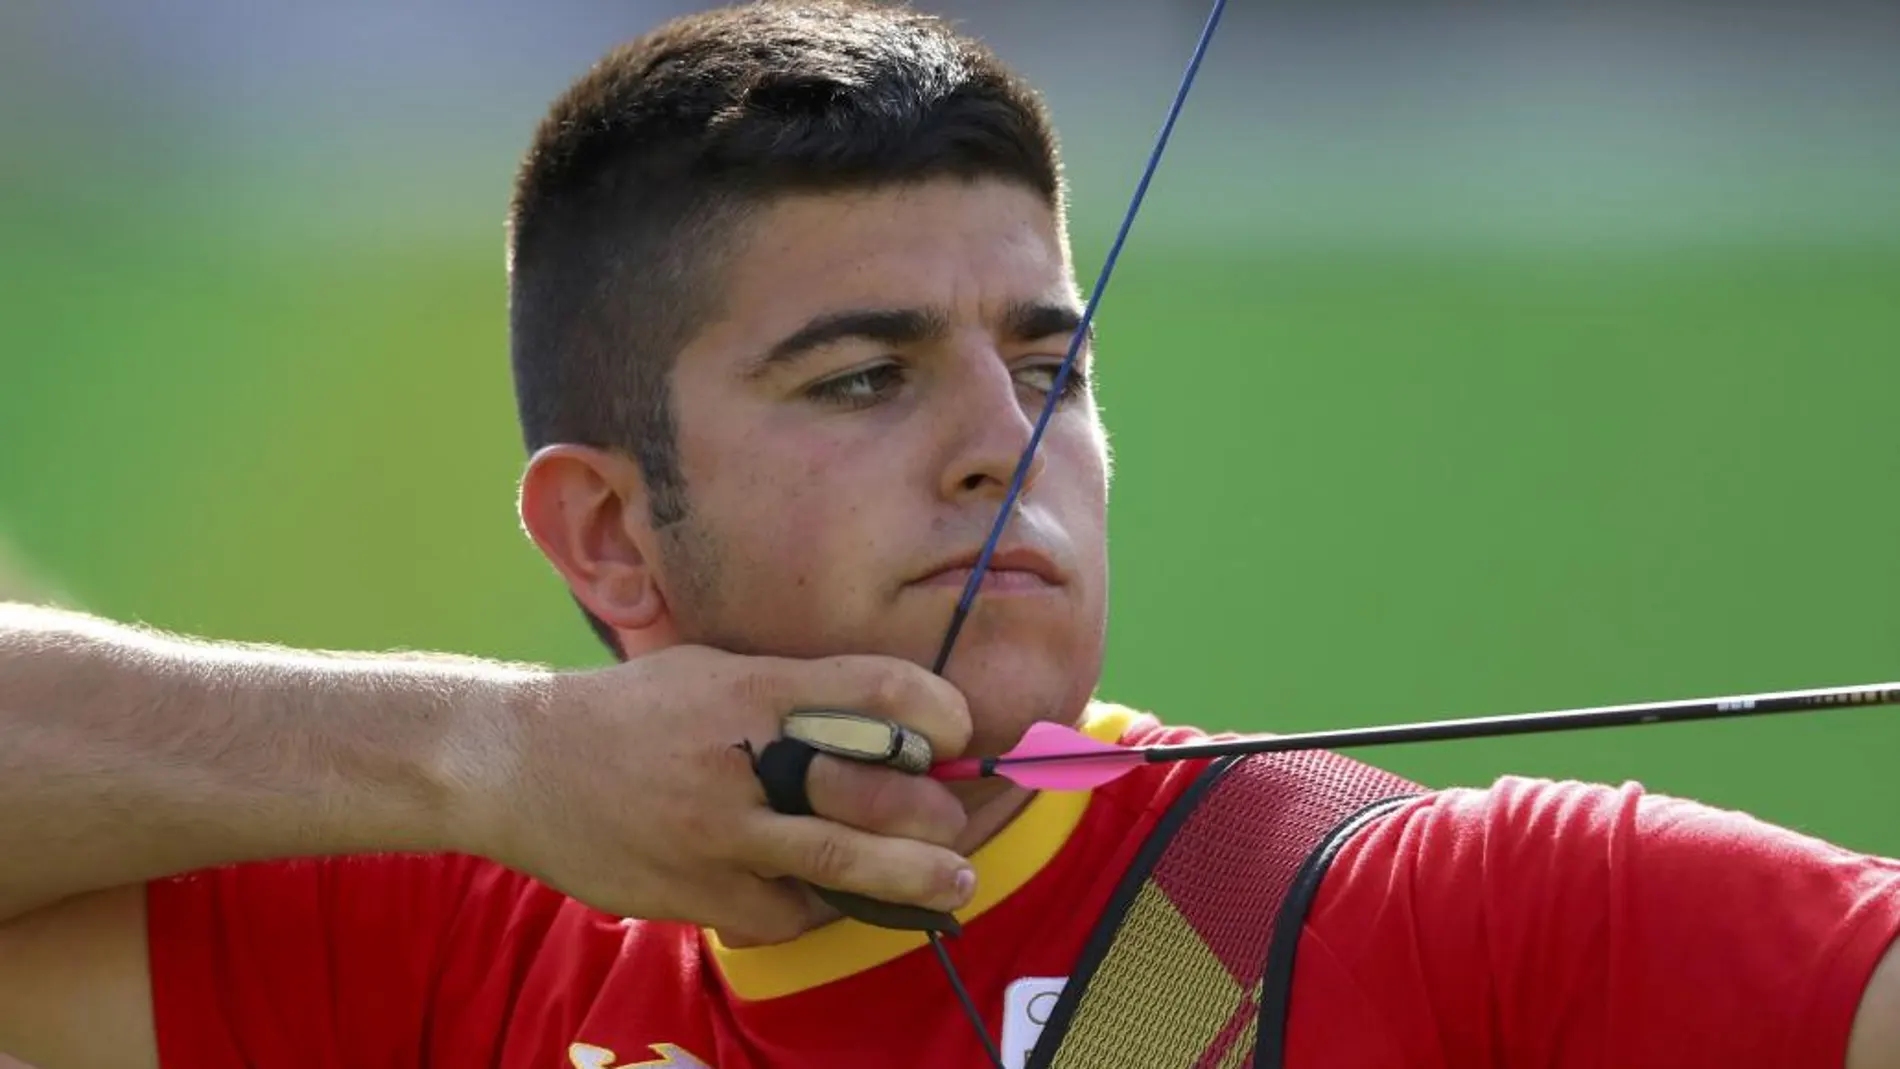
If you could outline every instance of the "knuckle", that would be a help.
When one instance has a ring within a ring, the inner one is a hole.
[[[962,830],[966,819],[964,809],[943,785],[892,770],[855,765],[826,758],[813,764],[812,796],[814,809],[826,819],[880,835],[915,838],[933,842],[947,842]]]
[[[728,852],[731,836],[722,816],[715,814],[704,807],[691,806],[682,808],[678,815],[678,830],[681,841],[710,857],[720,857]]]
[[[947,681],[935,679],[916,688],[916,696],[906,705],[913,715],[906,718],[908,725],[926,736],[931,743],[934,757],[939,759],[960,754],[969,744],[972,728],[961,694]]]
[[[896,661],[879,660],[866,664],[866,700],[872,708],[900,718],[912,704],[908,699],[913,688],[910,680]]]
[[[961,694],[947,681],[910,662],[892,659],[880,659],[869,667],[866,677],[867,698],[878,708],[897,720],[933,736],[942,735],[952,737],[959,731],[967,729]]]
[[[924,837],[946,846],[961,835],[968,824],[968,812],[949,789],[940,784],[927,781],[918,781],[925,791],[925,805],[920,810],[927,815],[927,830]]]
[[[771,663],[745,663],[735,671],[731,683],[734,698],[739,705],[748,709],[767,709],[777,713],[785,703],[787,684],[781,672],[775,670]]]
[[[931,680],[937,703],[945,712],[942,725],[944,736],[940,741],[940,749],[959,754],[970,744],[973,731],[973,724],[963,694],[945,679],[933,676]]]
[[[929,780],[892,773],[879,808],[880,825],[890,832],[925,841],[946,845],[964,829],[968,817],[962,806],[944,786]]]
[[[826,886],[838,886],[847,881],[851,875],[856,859],[856,852],[842,836],[826,835],[816,839],[808,849],[806,859],[807,874],[811,882]]]
[[[908,789],[911,785],[903,774],[881,769],[864,768],[862,776],[853,777],[862,780],[855,794],[859,810],[856,816],[867,830],[895,830],[901,828],[913,813],[913,793]]]
[[[826,819],[867,830],[873,830],[883,825],[901,806],[901,800],[893,797],[895,773],[821,754],[813,763],[809,772],[808,792],[814,812]]]

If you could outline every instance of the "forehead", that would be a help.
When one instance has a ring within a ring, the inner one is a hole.
[[[1074,300],[1068,253],[1058,214],[1034,192],[1018,184],[998,181],[939,180],[915,185],[782,198],[754,211],[738,230],[719,270],[720,310],[700,340],[715,347],[749,344],[796,329],[817,314],[858,308],[933,308],[957,320],[993,321],[1025,302]]]

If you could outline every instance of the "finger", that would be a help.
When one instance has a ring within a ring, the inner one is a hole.
[[[795,708],[839,708],[892,720],[921,734],[930,742],[936,761],[960,756],[970,743],[972,725],[965,697],[948,681],[915,664],[896,658],[866,655],[850,655],[811,660],[763,659],[758,671],[773,678],[764,683],[786,713]]]
[[[854,893],[886,901],[944,911],[962,908],[974,894],[975,874],[968,861],[951,850],[915,840],[882,837],[814,817],[789,817],[765,812],[755,821],[752,857],[755,872],[763,876],[789,876],[806,883]]]
[[[812,810],[818,815],[867,832],[948,846],[961,834],[968,820],[964,808],[946,786],[932,779],[820,754],[813,760],[806,777],[806,793]]]
[[[718,919],[705,922],[726,946],[736,948],[768,945],[789,941],[831,919],[835,915],[824,908],[806,886],[788,878],[764,879],[747,875],[722,884],[719,890],[721,901]]]

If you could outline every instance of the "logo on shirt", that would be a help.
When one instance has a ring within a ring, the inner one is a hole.
[[[568,1050],[572,1069],[714,1069],[708,1063],[675,1044],[667,1043],[650,1044],[647,1050],[660,1056],[656,1059],[618,1064],[618,1056],[613,1050],[584,1043],[573,1043]]]
[[[1006,990],[1000,1053],[1006,1069],[1023,1069],[1054,1009],[1068,978],[1060,977],[1025,977],[1012,982]]]

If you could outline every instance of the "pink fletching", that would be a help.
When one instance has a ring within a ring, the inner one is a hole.
[[[1105,754],[1054,761],[1001,766],[998,772],[1019,784],[1037,790],[1064,791],[1086,791],[1112,781],[1142,763],[1139,755],[1126,756]]]
[[[1060,724],[1039,722],[1029,727],[1018,746],[1000,757],[992,774],[1004,776],[1023,786],[1041,790],[1087,790],[1111,781],[1142,762],[1141,752],[1101,742]],[[984,775],[982,759],[960,759],[935,766],[929,774],[934,778],[947,781],[979,778]]]
[[[1017,747],[1002,757],[998,771],[1018,784],[1035,789],[1061,791],[1088,790],[1113,780],[1143,762],[1139,752],[1096,740],[1069,727],[1049,722],[1038,722],[1030,727]]]
[[[1017,746],[1003,756],[1003,761],[1008,763],[1028,761],[1060,755],[1066,759],[1069,754],[1092,754],[1139,759],[1139,755],[1121,747],[1094,739],[1070,727],[1047,721],[1038,721],[1030,726]]]

